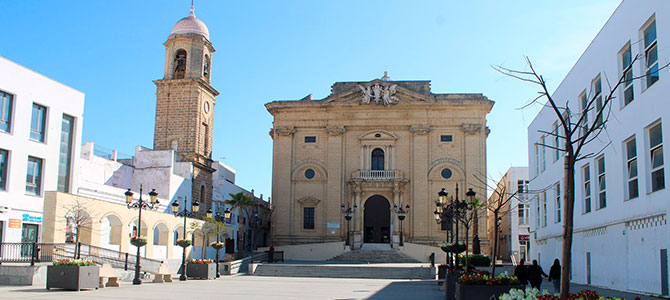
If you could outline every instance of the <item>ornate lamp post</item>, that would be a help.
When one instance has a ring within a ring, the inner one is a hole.
[[[395,203],[394,206],[394,210],[400,222],[400,237],[399,246],[404,246],[403,239],[403,222],[406,217],[406,213],[408,213],[410,208],[409,204],[406,205],[404,209],[402,208],[404,207],[398,207]]]
[[[464,217],[467,210],[473,209],[474,198],[476,194],[471,188],[466,192],[467,200],[460,201],[458,197],[459,193],[458,184],[456,186],[456,198],[451,197],[447,202],[448,194],[444,188],[438,193],[438,199],[436,202],[436,209],[434,213],[434,218],[438,224],[445,223],[447,230],[447,239],[449,242],[449,233],[452,229],[453,224],[456,224],[455,233],[456,240],[455,244],[459,245],[459,232],[458,219]],[[456,264],[458,267],[458,260]]]
[[[344,217],[347,222],[347,236],[345,245],[346,245],[350,246],[350,222],[357,209],[357,205],[355,203],[352,209],[352,207],[347,207],[345,210],[345,206],[343,203],[341,206],[341,210],[344,215]]]
[[[188,211],[187,207],[187,199],[185,196],[184,201],[184,209],[181,211],[179,211],[179,203],[176,201],[172,203],[172,211],[175,216],[183,216],[184,221],[183,226],[183,239],[186,239],[186,225],[187,217],[195,216],[199,210],[199,204],[197,201],[192,203],[191,211]],[[182,261],[181,265],[182,272],[179,278],[180,281],[187,281],[186,271],[186,267],[187,268],[185,259],[186,257],[186,247],[183,247],[182,256]]]
[[[222,217],[221,212],[217,212],[213,217],[212,213],[213,214],[211,207],[207,212],[207,218],[211,218],[216,221],[219,222],[225,222],[230,219],[231,212],[227,207],[225,211]],[[219,278],[220,276],[219,265],[219,261],[220,255],[219,257],[220,248],[216,248],[216,277]],[[217,245],[220,241],[220,236],[217,232]]]
[[[138,216],[137,229],[135,237],[138,238],[140,237],[141,227],[141,213],[143,209],[150,210],[156,210],[159,206],[159,202],[157,198],[158,193],[153,188],[149,193],[150,198],[150,202],[143,201],[142,196],[143,187],[140,184],[139,198],[137,202],[133,202],[133,192],[129,189],[124,193],[125,195],[127,207],[130,209],[138,209]],[[142,283],[140,276],[141,267],[140,264],[140,248],[142,247],[137,246],[136,262],[135,267],[135,275],[133,281],[133,285],[138,285]]]

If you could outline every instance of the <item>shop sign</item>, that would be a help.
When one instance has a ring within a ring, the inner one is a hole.
[[[21,219],[12,219],[10,218],[8,223],[8,227],[11,228],[21,228]]]

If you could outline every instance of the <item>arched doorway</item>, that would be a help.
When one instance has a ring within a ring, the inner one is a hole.
[[[364,205],[364,243],[390,243],[390,205],[388,201],[385,197],[379,195],[375,195],[367,199]]]

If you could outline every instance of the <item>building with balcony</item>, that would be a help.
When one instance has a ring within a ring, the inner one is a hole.
[[[272,241],[275,245],[340,242],[349,237],[354,249],[366,243],[383,243],[397,246],[400,235],[400,223],[394,212],[394,206],[403,207],[410,204],[410,211],[403,223],[404,241],[432,245],[444,243],[446,233],[434,220],[435,202],[439,191],[444,187],[452,195],[459,184],[461,200],[468,188],[473,188],[482,198],[485,193],[475,177],[486,175],[486,139],[489,132],[486,123],[486,117],[494,103],[481,94],[436,94],[431,92],[430,81],[393,81],[385,73],[383,78],[364,82],[338,82],[332,85],[331,94],[320,100],[313,100],[311,94],[301,100],[268,102],[265,106],[275,119],[270,134],[273,138]],[[486,215],[485,208],[479,214],[479,226],[474,226],[482,242],[482,249],[488,249],[486,234]],[[349,223],[343,217],[342,208],[357,208]]]
[[[670,212],[669,192],[664,179],[664,142],[670,115],[666,98],[670,90],[670,73],[666,67],[670,57],[670,52],[666,46],[670,44],[670,2],[661,0],[638,1],[623,0],[552,95],[560,107],[568,106],[571,112],[570,118],[591,125],[595,122],[606,122],[606,129],[582,149],[582,160],[577,161],[574,177],[575,191],[571,276],[573,282],[629,291],[669,295],[668,251],[670,242],[667,220]],[[563,152],[539,146],[543,143],[554,147],[563,142],[546,133],[556,132],[557,117],[550,107],[545,105],[528,127],[528,143],[531,201],[531,247],[529,255],[547,269],[555,258],[561,258],[562,242],[566,206],[563,198],[565,191]],[[620,78],[627,79],[613,92],[615,97],[608,106],[602,103]],[[601,107],[608,117],[599,118],[596,113]],[[589,99],[594,99],[595,105],[588,107]]]

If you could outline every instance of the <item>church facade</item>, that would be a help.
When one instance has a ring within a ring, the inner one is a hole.
[[[397,245],[400,239],[401,225],[394,208],[410,208],[402,225],[403,241],[435,246],[445,241],[445,232],[435,221],[433,214],[438,192],[444,187],[452,196],[458,184],[460,199],[464,199],[467,188],[473,188],[480,199],[487,199],[484,185],[476,178],[486,178],[486,140],[488,133],[486,118],[494,103],[481,94],[436,94],[431,91],[430,81],[393,81],[385,74],[383,78],[365,82],[338,82],[332,85],[331,94],[322,100],[313,100],[310,95],[300,100],[270,102],[265,106],[274,119],[270,134],[273,138],[272,215],[272,242],[276,245],[332,242],[349,240],[354,249],[366,243],[386,243]],[[482,240],[482,249],[486,249],[486,215],[484,207],[479,214],[476,231]],[[344,212],[348,208],[355,209],[350,221],[346,220]]]

